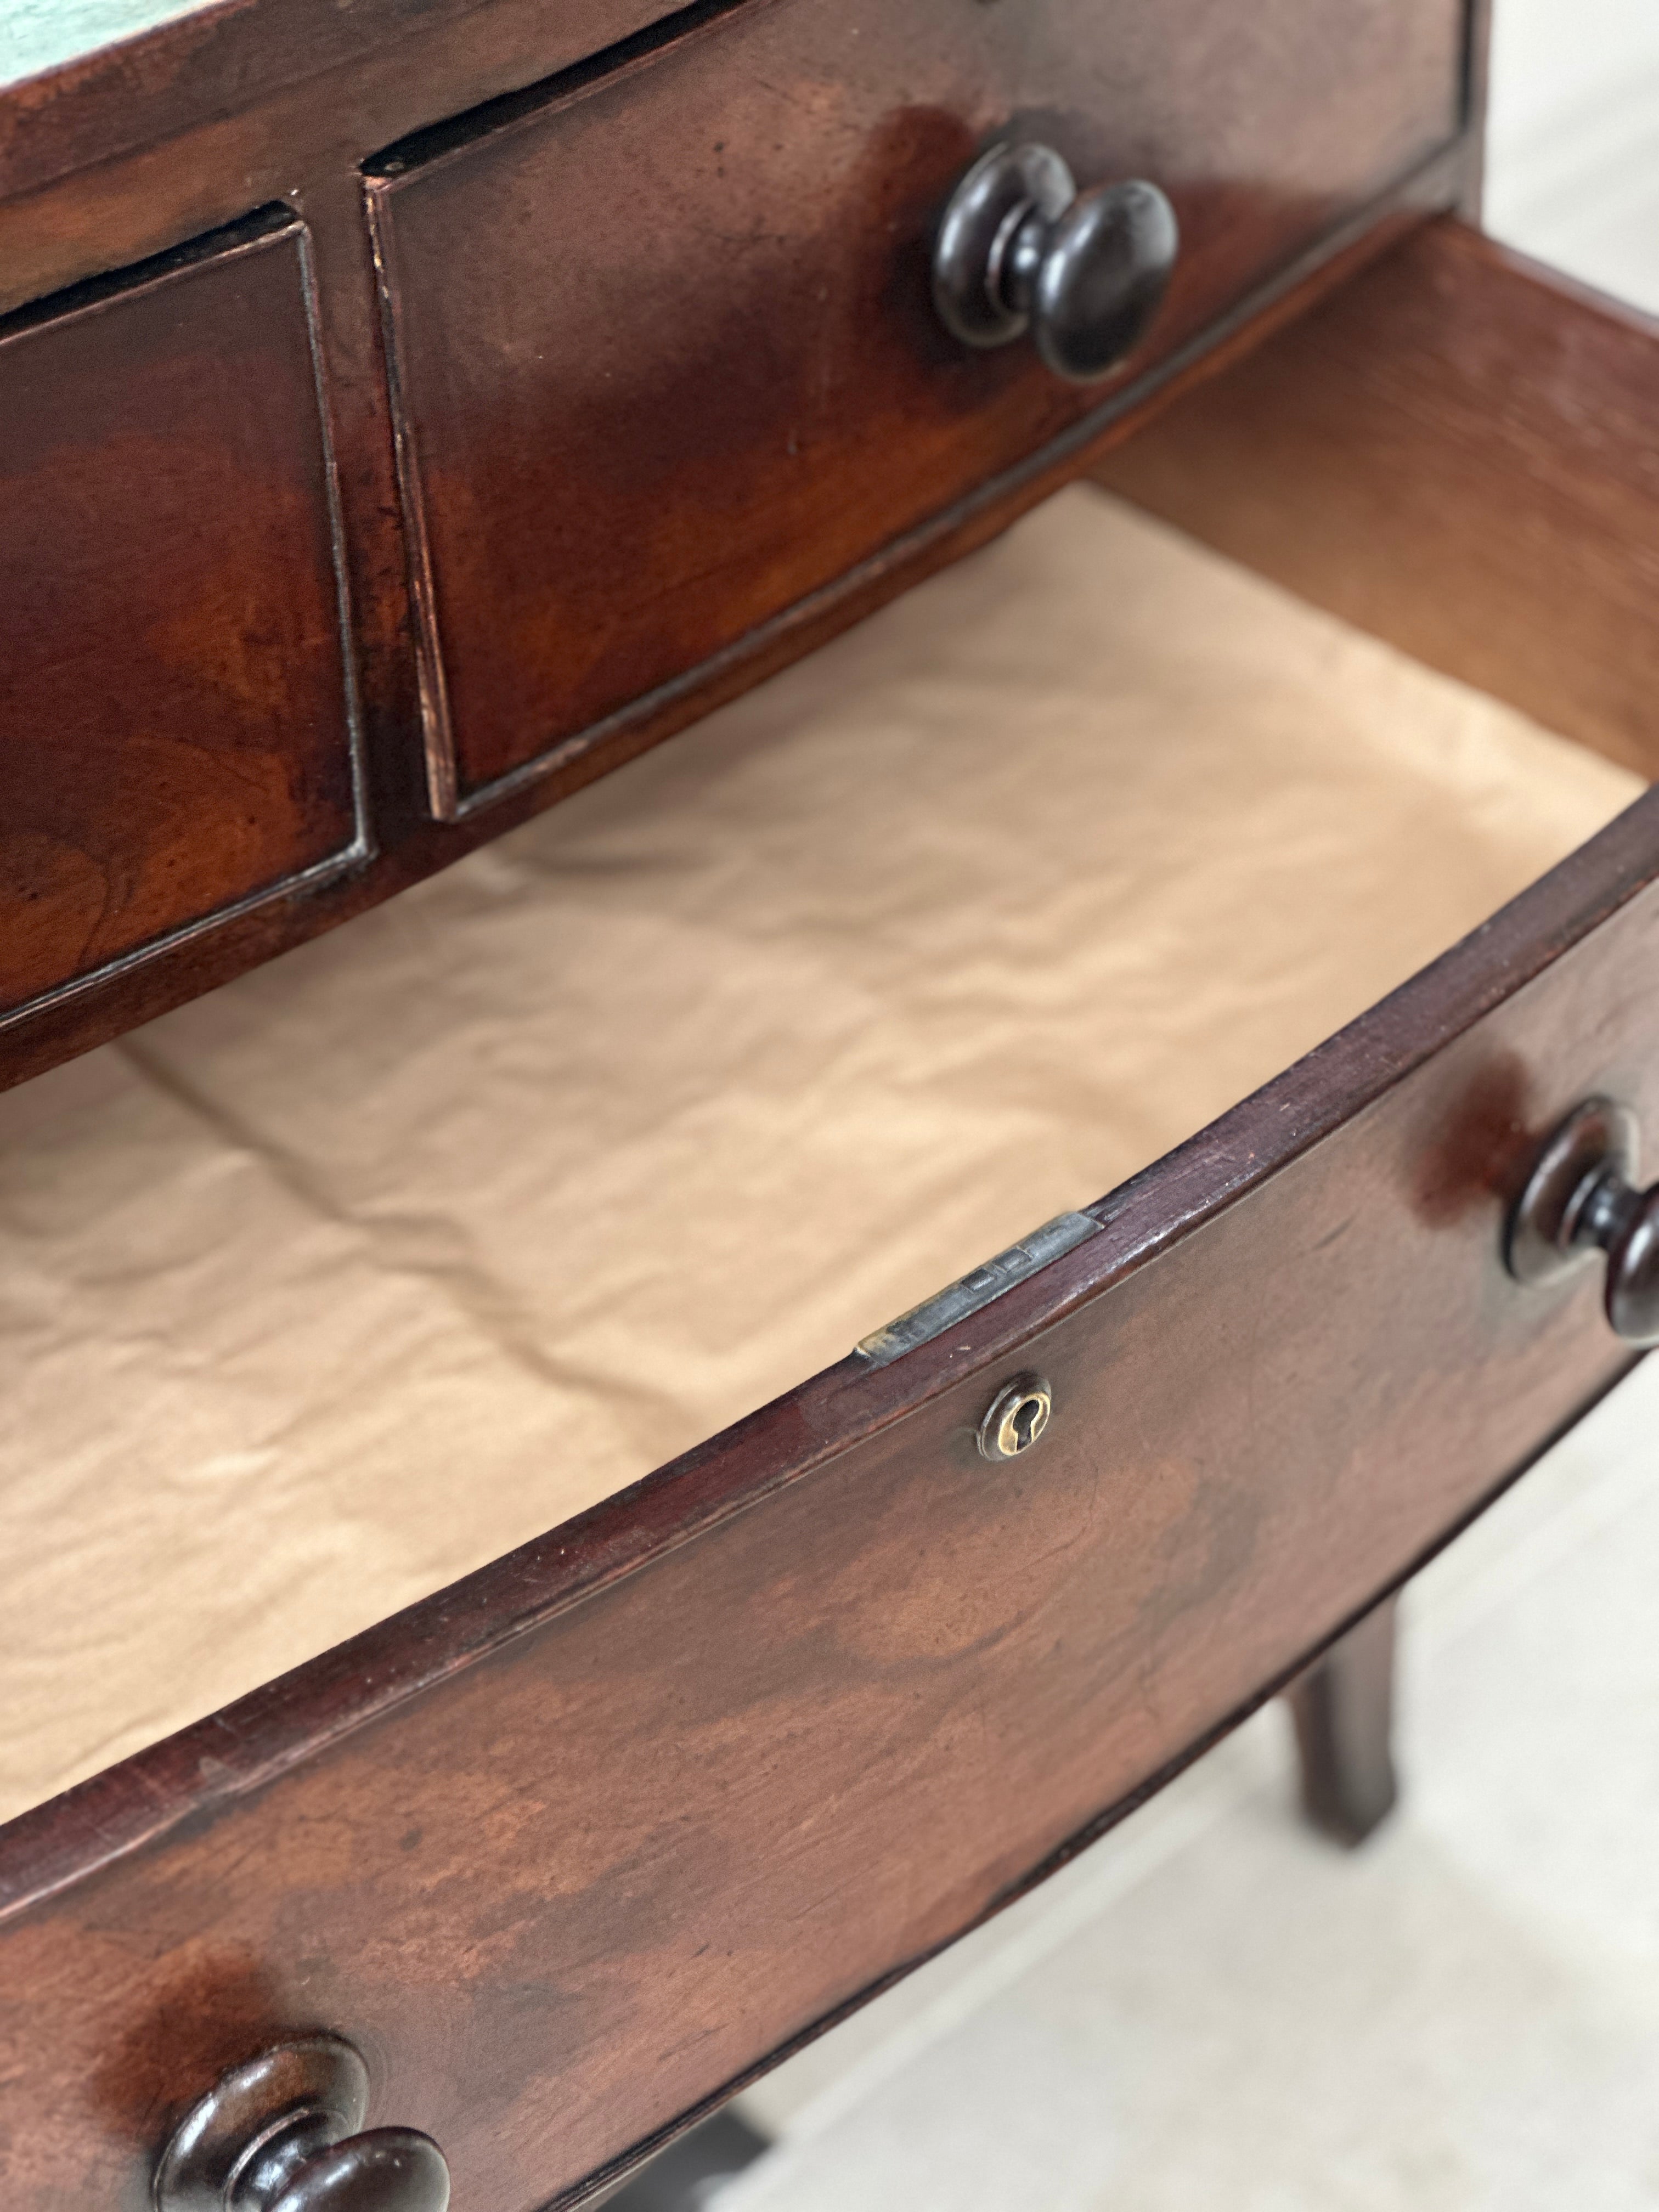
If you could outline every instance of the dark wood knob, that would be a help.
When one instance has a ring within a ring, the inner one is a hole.
[[[442,2153],[428,2136],[395,2126],[360,2132],[368,2102],[368,2071],[354,2046],[335,2036],[318,2033],[281,2044],[226,2073],[179,2124],[158,2161],[153,2190],[157,2212],[447,2212],[450,2176]]]
[[[1620,1338],[1640,1346],[1659,1345],[1659,1184],[1644,1190],[1636,1187],[1640,1146],[1638,1124],[1630,1110],[1606,1098],[1593,1098],[1576,1108],[1547,1141],[1510,1219],[1505,1256],[1510,1273],[1523,1284],[1552,1282],[1601,1251],[1607,1257],[1604,1303],[1608,1322]]]
[[[990,149],[964,175],[950,200],[937,235],[933,269],[933,298],[944,325],[964,343],[978,348],[1000,347],[1029,332],[1041,357],[1055,375],[1086,385],[1110,376],[1139,346],[1163,301],[1176,259],[1180,236],[1174,210],[1158,186],[1139,179],[1102,185],[1079,194],[1066,163],[1052,149],[1036,143],[1006,143]]]

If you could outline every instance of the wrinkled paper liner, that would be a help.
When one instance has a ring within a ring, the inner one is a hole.
[[[843,1354],[855,1340],[1051,1216],[1092,1200],[1261,1083],[1479,922],[1632,799],[1636,781],[1083,488],[812,658],[641,761],[374,914],[0,1101],[4,1678],[0,1809],[11,1814],[179,1726],[586,1507]]]

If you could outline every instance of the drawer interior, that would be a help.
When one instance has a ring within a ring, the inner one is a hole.
[[[1639,781],[1085,488],[1075,488],[980,554],[680,739],[386,907],[107,1048],[0,1098],[0,1200],[10,1254],[3,1310],[9,1635],[0,1812],[15,1813],[579,1510],[847,1352],[856,1339],[1054,1213],[1091,1202],[1278,1071],[1468,930],[1635,797]]]

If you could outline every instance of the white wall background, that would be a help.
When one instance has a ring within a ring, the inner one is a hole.
[[[1650,312],[1659,313],[1659,0],[1495,0],[1487,226],[1507,242]]]

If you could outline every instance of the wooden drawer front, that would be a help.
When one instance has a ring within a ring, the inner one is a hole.
[[[836,2008],[958,1932],[1187,1758],[1434,1548],[1627,1363],[1599,1312],[1595,1271],[1547,1291],[1520,1290],[1500,1264],[1500,1224],[1541,1138],[1577,1098],[1605,1089],[1658,1127],[1659,796],[1640,805],[1458,951],[1095,1211],[1100,1230],[983,1309],[881,1368],[848,1359],[656,1477],[240,1705],[12,1825],[0,1842],[0,2035],[9,2212],[142,2204],[148,2163],[173,2116],[227,2065],[296,2029],[331,2028],[370,2055],[379,2117],[430,2129],[452,2159],[458,2204],[532,2212],[666,2127]],[[977,1455],[973,1432],[994,1392],[1029,1368],[1053,1382],[1054,1419],[1030,1455],[994,1468]]]
[[[417,550],[431,785],[439,811],[453,811],[723,652],[1102,406],[1102,397],[1055,381],[1024,345],[972,354],[943,333],[931,307],[927,257],[940,206],[981,146],[1013,125],[1052,142],[1085,184],[1139,173],[1164,187],[1178,209],[1184,243],[1173,290],[1139,368],[1169,360],[1455,132],[1464,11],[1454,0],[1269,0],[1244,9],[1206,0],[1037,0],[994,9],[950,0],[750,0],[752,3],[598,80],[523,100],[395,151],[372,183],[401,422],[407,520]]]
[[[358,840],[351,730],[334,556],[329,471],[309,316],[303,230],[280,213],[185,255],[0,325],[0,1008],[12,1008],[342,855]]]

